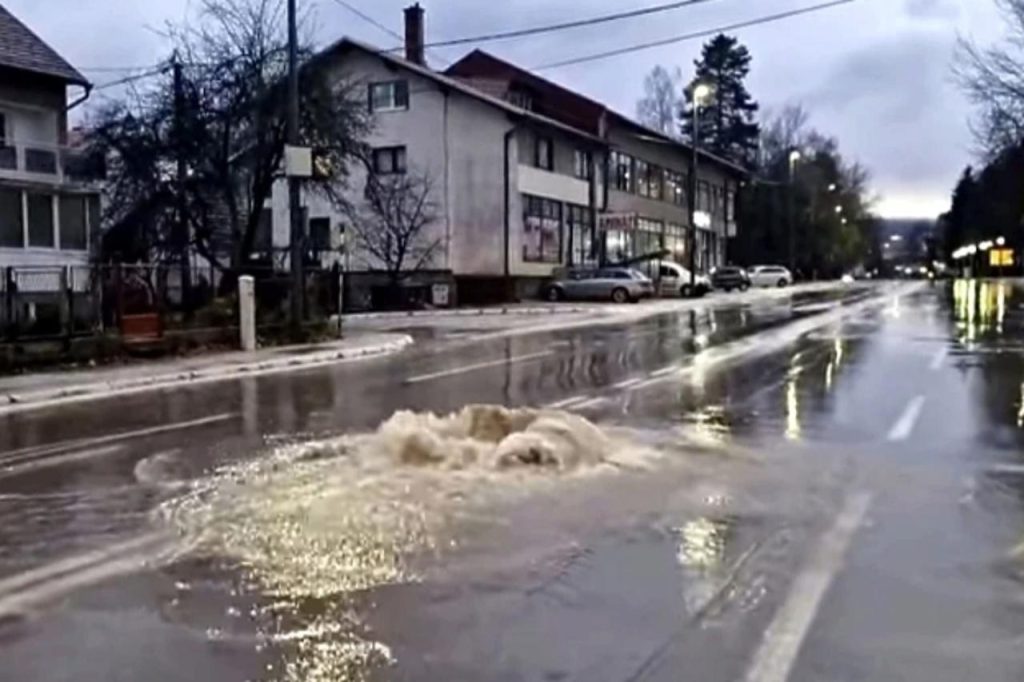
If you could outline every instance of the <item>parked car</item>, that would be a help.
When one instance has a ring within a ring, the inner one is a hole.
[[[659,263],[660,287],[659,294],[664,297],[681,296],[685,298],[694,297],[704,297],[711,289],[711,281],[706,275],[697,274],[691,286],[691,275],[688,269],[672,261],[662,261]]]
[[[597,269],[573,269],[547,286],[544,291],[545,298],[550,301],[571,300],[610,300],[616,303],[636,302],[643,298],[653,297],[655,291],[653,282],[645,275],[633,269],[621,267],[609,267]]]
[[[748,275],[752,286],[759,287],[784,287],[793,285],[793,277],[790,271],[786,268],[782,266],[772,265],[759,265],[748,270]]]
[[[711,274],[711,281],[713,288],[723,290],[728,292],[734,289],[745,290],[749,288],[751,283],[746,271],[742,268],[734,266],[723,266],[714,269]]]

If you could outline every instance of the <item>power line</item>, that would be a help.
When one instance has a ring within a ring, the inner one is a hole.
[[[344,0],[334,0],[336,3],[370,24],[400,41],[404,41],[404,37],[355,7]]]
[[[820,11],[838,6],[855,2],[857,0],[833,0],[833,1],[776,14],[768,15],[755,19],[660,40],[648,42],[608,51],[536,66],[533,70],[544,70],[604,59],[629,53],[715,35],[721,33],[779,21],[796,16]]]
[[[711,0],[682,0],[675,2],[606,15],[554,24],[470,37],[427,43],[426,47],[442,47],[501,40],[552,32],[605,23],[663,12],[713,1]]]
[[[333,0],[339,5],[375,27],[400,41],[404,44],[405,37],[397,32],[389,28],[344,0]],[[433,57],[444,64],[450,66],[451,62],[440,56],[435,52],[431,52]],[[382,51],[380,52],[399,52],[403,49],[400,47]],[[426,44],[423,48],[428,48],[432,45]]]
[[[98,91],[148,78],[166,72],[167,65],[159,65],[157,67],[142,73],[125,77],[97,85],[92,90]]]

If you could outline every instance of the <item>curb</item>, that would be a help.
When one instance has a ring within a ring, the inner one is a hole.
[[[0,395],[0,415],[31,408],[54,402],[71,402],[164,388],[185,384],[207,382],[332,364],[338,362],[386,355],[400,352],[415,342],[410,335],[401,335],[391,341],[347,349],[345,348],[312,353],[299,357],[280,358],[239,364],[114,381],[103,381],[64,388],[56,388]]]
[[[578,306],[548,306],[542,307],[518,308],[514,307],[461,309],[460,308],[419,311],[351,313],[341,315],[343,321],[356,322],[362,320],[442,317],[462,317],[519,315],[528,316],[552,315],[560,313],[574,314],[590,312],[594,309]]]

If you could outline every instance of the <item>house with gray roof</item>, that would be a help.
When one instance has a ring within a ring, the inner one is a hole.
[[[0,5],[0,292],[13,287],[23,294],[32,289],[53,289],[62,268],[88,264],[90,246],[98,234],[100,205],[98,186],[78,173],[81,157],[68,143],[68,112],[87,98],[91,86],[87,79],[39,36],[5,8]]]

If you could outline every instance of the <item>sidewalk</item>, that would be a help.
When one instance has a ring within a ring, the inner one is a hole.
[[[165,360],[102,368],[46,372],[0,377],[0,416],[30,409],[110,396],[227,379],[327,365],[343,361],[396,353],[413,343],[413,338],[404,334],[382,333],[356,333],[346,339],[321,344],[265,348],[250,353],[241,351],[211,354],[190,358]]]

